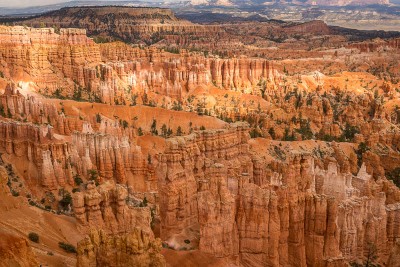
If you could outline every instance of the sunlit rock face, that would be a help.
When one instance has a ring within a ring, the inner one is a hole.
[[[321,21],[285,24],[280,22],[260,23],[260,28],[252,29],[255,24],[230,24],[222,31],[218,25],[204,26],[178,19],[171,11],[162,9],[130,9],[112,7],[65,9],[44,23],[56,23],[54,28],[41,28],[0,26],[0,166],[1,190],[5,192],[0,205],[0,217],[8,231],[14,231],[18,239],[9,238],[21,252],[6,249],[0,260],[21,257],[20,265],[37,264],[31,252],[48,251],[54,254],[39,255],[40,262],[53,257],[55,263],[83,266],[166,266],[175,262],[167,262],[161,254],[180,263],[183,256],[196,266],[205,265],[199,255],[233,266],[345,266],[354,262],[362,263],[369,254],[382,266],[397,266],[400,234],[400,191],[389,178],[395,180],[400,160],[400,118],[398,80],[398,39],[378,39],[352,43]],[[25,238],[30,229],[22,229],[21,215],[4,216],[2,212],[14,210],[41,219],[39,223],[26,226],[41,230],[42,240],[31,249]],[[122,42],[96,43],[85,33],[96,31],[110,31],[122,36],[142,39],[138,46]],[[55,241],[63,240],[77,245],[77,254],[67,254]],[[82,13],[74,23],[89,26],[88,30],[56,27],[69,25],[73,13]],[[235,49],[235,53],[220,53],[214,49],[220,40],[223,48]],[[94,18],[115,14],[114,29],[107,21]],[[237,42],[247,31],[253,31],[253,41]],[[208,52],[183,49],[193,41],[195,48],[206,47]],[[166,35],[156,45],[148,46],[147,41],[155,42],[161,33]],[[203,47],[215,34],[219,39]],[[45,229],[46,219],[52,222],[50,229]],[[16,203],[27,204],[23,212]],[[233,29],[235,38],[225,32]],[[351,2],[343,1],[335,4],[346,5]],[[277,34],[282,38],[268,40]]]
[[[161,254],[161,243],[160,239],[154,239],[154,237],[145,231],[138,229],[134,229],[127,233],[111,235],[101,231],[91,231],[87,237],[78,243],[77,252],[77,267],[100,266],[143,266],[165,267],[166,263],[164,258]]]
[[[243,264],[249,266],[281,265],[300,266],[341,266],[362,256],[370,244],[375,244],[382,260],[386,263],[399,232],[394,233],[392,229],[399,219],[399,204],[388,204],[385,189],[368,174],[364,164],[356,175],[341,172],[337,162],[330,162],[326,169],[316,166],[312,157],[304,155],[295,156],[285,163],[261,161],[248,150],[246,127],[239,124],[228,129],[219,131],[208,131],[187,137],[171,139],[166,152],[161,156],[160,181],[161,237],[177,249],[186,245],[182,241],[182,236],[194,231],[199,241],[199,249],[221,257],[236,257]],[[390,187],[399,193],[392,183]],[[392,241],[387,242],[389,234]]]
[[[250,93],[261,79],[267,79],[273,82],[276,74],[271,63],[266,60],[242,57],[234,59],[207,58],[199,55],[193,56],[183,53],[179,55],[167,55],[158,49],[144,49],[135,48],[119,43],[115,43],[98,45],[86,36],[86,31],[82,29],[61,29],[59,33],[55,33],[53,28],[31,28],[20,26],[11,27],[1,26],[0,31],[2,38],[0,42],[1,68],[5,74],[17,81],[31,81],[37,86],[40,93],[50,96],[77,98],[112,104],[119,103],[129,103],[131,99],[130,93],[135,92],[141,95],[145,92],[150,91],[180,100],[190,91],[199,86],[216,86],[227,89],[243,90]]]

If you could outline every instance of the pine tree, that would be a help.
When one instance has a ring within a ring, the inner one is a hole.
[[[154,135],[158,135],[157,126],[157,122],[154,118],[151,126],[151,133]]]
[[[178,136],[182,136],[183,133],[182,130],[181,126],[178,126],[176,134]]]
[[[164,123],[161,128],[161,134],[163,137],[167,137],[167,127]]]

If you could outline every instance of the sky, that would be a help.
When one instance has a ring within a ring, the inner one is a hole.
[[[12,7],[16,8],[23,7],[36,6],[45,5],[56,4],[64,2],[75,1],[73,0],[0,0],[0,7]],[[397,3],[400,2],[400,0],[392,0],[391,2]],[[119,0],[108,0],[110,2],[117,1]],[[169,2],[177,1],[179,0],[169,0]],[[161,1],[163,0],[158,0]]]
[[[0,0],[0,7],[11,7],[16,8],[23,7],[36,6],[45,5],[58,4],[58,3],[74,1],[75,0]],[[109,2],[118,1],[122,1],[120,0],[108,0],[108,1]],[[107,0],[103,0],[103,1],[107,1]]]
[[[43,5],[56,4],[64,2],[67,2],[64,0],[0,0],[0,6],[3,7],[23,7],[32,6]]]

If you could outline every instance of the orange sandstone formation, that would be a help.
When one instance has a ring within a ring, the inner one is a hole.
[[[374,246],[377,264],[396,266],[400,233],[400,191],[389,178],[395,176],[400,161],[399,96],[395,62],[374,76],[388,50],[356,44],[347,48],[306,52],[299,49],[298,59],[268,60],[264,58],[215,56],[181,50],[177,55],[155,47],[133,47],[121,42],[97,44],[87,37],[84,29],[42,29],[0,26],[0,85],[5,91],[0,96],[0,165],[6,165],[10,179],[2,188],[15,194],[22,203],[27,197],[33,211],[41,207],[46,214],[53,210],[63,213],[67,221],[79,227],[70,231],[75,241],[85,234],[90,234],[78,244],[77,266],[167,266],[160,253],[161,243],[178,254],[184,250],[220,258],[219,262],[239,266],[344,266],[351,262],[361,262]],[[194,37],[219,29],[194,25],[176,18],[167,10],[129,9],[131,18],[152,22],[146,26],[119,27],[118,34],[137,32],[144,36],[169,30],[194,32]],[[330,35],[330,28],[320,21],[285,27],[283,34],[295,34],[310,30],[317,36]],[[3,254],[12,261],[21,256],[21,266],[33,256],[23,240],[15,239],[24,256],[8,249]],[[95,20],[92,25],[86,18],[78,21],[104,31],[108,24]],[[396,60],[396,42],[386,41]],[[119,19],[126,23],[125,15],[111,8],[106,12],[116,12]],[[185,43],[191,39],[184,40],[171,36],[166,39]],[[87,12],[102,14],[101,9],[87,8]],[[281,48],[276,46],[275,56],[285,55]],[[282,46],[298,48],[297,44],[285,42]],[[363,53],[353,53],[356,47]],[[58,21],[49,15],[50,22]]]
[[[4,232],[0,232],[0,266],[5,267],[13,266],[30,267],[38,266],[37,260],[27,240],[23,238],[14,236],[8,233]]]
[[[0,33],[3,37],[0,42],[0,69],[15,80],[29,80],[35,83],[43,94],[50,96],[64,96],[71,97],[77,100],[86,99],[108,103],[130,103],[132,94],[139,92],[140,96],[144,92],[151,91],[180,100],[191,90],[200,85],[209,86],[213,85],[227,89],[251,90],[262,79],[274,80],[275,75],[272,65],[266,60],[246,58],[229,59],[207,58],[200,56],[193,57],[185,54],[173,57],[166,57],[164,53],[157,50],[143,51],[138,48],[133,49],[123,45],[124,51],[115,52],[115,44],[106,44],[99,46],[85,36],[85,31],[76,29],[63,29],[57,35],[52,28],[44,29],[25,28],[21,26],[17,27],[7,27],[1,26]],[[26,77],[21,76],[21,72],[26,72]]]
[[[73,201],[74,205],[75,215],[79,223],[90,228],[102,229],[106,229],[114,233],[129,232],[137,227],[148,232],[151,232],[150,225],[151,220],[150,207],[133,207],[127,205],[126,200],[128,197],[128,190],[121,185],[122,184],[113,185],[107,182],[101,185],[97,189],[94,183],[89,183],[85,192],[83,193],[75,193]]]
[[[184,246],[182,241],[187,234],[194,231],[199,240],[199,249],[220,257],[236,257],[242,264],[252,266],[278,265],[301,266],[342,266],[346,262],[360,259],[370,243],[376,244],[381,261],[386,263],[393,243],[386,241],[396,239],[399,233],[394,234],[392,225],[397,225],[399,210],[398,204],[390,204],[387,200],[390,194],[385,192],[380,183],[373,180],[363,165],[356,176],[348,172],[341,173],[336,162],[329,163],[327,169],[316,166],[315,159],[308,155],[289,155],[285,162],[262,160],[248,150],[246,127],[242,125],[232,125],[230,129],[219,131],[208,131],[187,137],[170,139],[167,151],[160,157],[160,189],[161,237],[166,240],[171,247],[178,249]],[[392,183],[391,188],[398,192]]]
[[[148,233],[136,228],[127,233],[115,235],[110,235],[102,231],[92,231],[89,236],[78,243],[77,254],[78,259],[76,267],[99,266],[116,266],[120,267],[127,266],[137,266],[144,267],[148,266],[161,267],[165,267],[166,263],[164,257],[160,254],[161,248],[161,243],[160,239],[154,239],[151,234]]]

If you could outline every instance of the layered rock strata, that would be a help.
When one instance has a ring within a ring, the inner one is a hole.
[[[158,267],[165,267],[166,263],[164,258],[160,252],[162,247],[160,239],[156,239],[149,233],[139,229],[134,229],[128,233],[112,235],[108,234],[103,231],[93,231],[84,239],[78,243],[77,252],[77,267],[113,266],[118,267],[136,266],[145,267],[149,266]]]
[[[199,249],[219,257],[236,257],[244,266],[277,266],[281,265],[300,266],[342,266],[347,262],[362,258],[371,243],[377,247],[380,261],[386,263],[394,241],[398,237],[399,205],[387,201],[393,195],[384,188],[388,186],[398,194],[398,189],[392,184],[385,184],[374,180],[363,165],[356,176],[348,172],[341,173],[337,163],[333,161],[325,169],[318,166],[312,156],[294,153],[286,162],[262,160],[248,152],[248,135],[245,125],[237,124],[228,129],[219,131],[206,131],[187,137],[170,139],[167,151],[160,156],[159,188],[160,192],[161,237],[169,242],[169,245],[178,249],[182,246],[179,237],[189,232],[198,231]]]
[[[190,22],[176,17],[174,13],[170,9],[154,8],[120,7],[115,7],[110,6],[106,7],[81,7],[65,8],[47,13],[42,15],[39,20],[37,18],[24,20],[23,23],[37,27],[40,27],[40,21],[49,27],[53,25],[59,28],[67,28],[74,27],[87,29],[90,35],[96,35],[100,33],[106,33],[110,36],[117,36],[124,41],[133,43],[139,40],[146,40],[156,39],[158,34],[180,34],[184,33],[201,34],[209,34],[222,32],[221,28],[217,26],[209,26],[194,24]]]
[[[15,266],[26,267],[31,267],[38,266],[38,262],[27,240],[23,238],[19,237],[0,231],[0,266],[3,267]]]
[[[8,229],[7,224],[2,224],[0,231],[0,266],[3,267],[15,266],[24,267],[33,267],[38,266],[38,261],[27,239],[22,237],[16,233],[12,230]],[[3,212],[16,209],[21,205],[14,198],[11,194],[9,186],[8,187],[9,178],[7,171],[3,166],[0,166],[0,197],[1,201],[0,206],[0,211]]]
[[[18,91],[14,85],[7,85],[4,94],[0,96],[0,106],[4,113],[1,115],[18,121],[4,120],[0,121],[0,148],[2,152],[17,157],[34,165],[33,171],[27,177],[30,183],[41,185],[49,189],[54,189],[59,186],[74,185],[73,176],[77,174],[83,177],[88,177],[89,170],[97,170],[100,181],[107,180],[114,180],[122,184],[131,183],[138,178],[143,179],[143,187],[135,189],[141,192],[156,190],[156,183],[153,167],[148,164],[146,157],[142,155],[141,148],[135,142],[133,129],[122,129],[117,122],[104,119],[99,123],[81,120],[75,117],[67,117],[53,105],[38,101],[35,97],[29,96],[25,97]]]
[[[86,187],[86,191],[75,193],[73,197],[74,211],[79,225],[89,229],[102,229],[109,232],[116,233],[131,232],[137,227],[152,234],[150,227],[151,219],[150,207],[136,207],[127,204],[128,192],[127,188],[119,184],[116,185],[109,182],[104,183],[97,187],[91,181]]]
[[[49,96],[72,98],[78,100],[85,99],[107,103],[129,103],[133,94],[151,91],[174,98],[180,99],[196,86],[205,85],[212,85],[228,89],[233,89],[249,91],[263,79],[273,81],[276,76],[272,64],[265,60],[248,58],[244,57],[232,59],[207,58],[203,56],[190,56],[186,52],[176,56],[169,56],[157,49],[143,50],[123,45],[123,51],[118,50],[119,44],[104,44],[100,46],[85,36],[85,30],[77,29],[61,29],[60,34],[55,33],[53,28],[46,28],[38,29],[19,26],[12,27],[0,26],[0,40],[0,69],[4,75],[18,81],[30,80],[32,87],[37,88],[40,93]],[[20,77],[22,72],[26,73],[26,77]]]
[[[367,53],[370,52],[390,50],[396,50],[400,49],[400,40],[399,38],[395,38],[393,39],[385,40],[379,39],[357,43],[350,44],[348,47],[357,49],[361,52]]]

